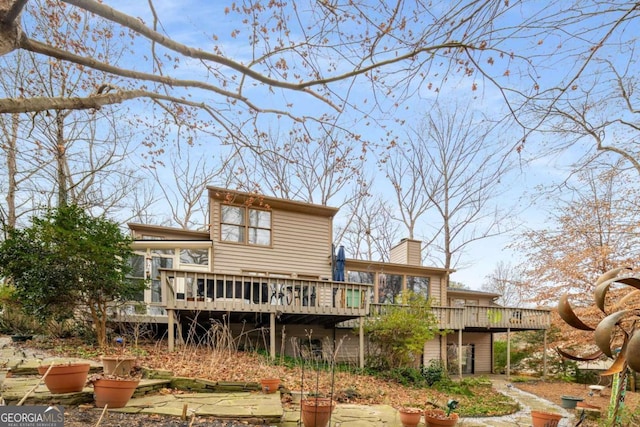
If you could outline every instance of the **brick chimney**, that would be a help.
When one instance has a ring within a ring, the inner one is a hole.
[[[421,241],[405,238],[404,238],[395,246],[390,249],[390,262],[394,263],[418,266],[422,266],[421,255]]]

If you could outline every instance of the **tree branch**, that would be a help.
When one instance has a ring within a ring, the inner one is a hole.
[[[8,7],[6,14],[0,18],[0,24],[5,25],[10,27],[15,25],[14,22],[18,17],[26,5],[29,0],[14,0],[13,4]],[[10,4],[11,0],[3,0],[1,3]],[[4,7],[0,7],[0,10],[4,10]]]
[[[38,112],[50,110],[68,110],[99,109],[103,106],[122,103],[122,102],[138,98],[148,98],[158,100],[163,100],[203,108],[208,107],[204,104],[190,102],[176,97],[167,96],[143,90],[130,90],[128,91],[121,91],[103,94],[97,94],[84,97],[43,97],[21,98],[10,98],[0,99],[0,113],[17,113]]]

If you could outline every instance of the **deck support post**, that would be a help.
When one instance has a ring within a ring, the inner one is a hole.
[[[543,380],[546,379],[547,375],[547,331],[545,328],[543,335]]]
[[[507,330],[507,334],[506,363],[506,377],[508,381],[510,378],[510,364],[511,360],[510,353],[510,327],[508,327]]]
[[[275,312],[271,312],[270,315],[270,358],[275,361],[276,355],[276,316]]]
[[[168,325],[168,348],[169,352],[173,352],[175,348],[175,335],[174,314],[174,310],[172,309],[167,309]]]
[[[462,379],[462,342],[463,344],[462,335],[462,329],[458,329],[458,368],[459,378]]]
[[[359,319],[359,365],[361,369],[364,369],[365,365],[364,353],[364,317],[361,316]]]

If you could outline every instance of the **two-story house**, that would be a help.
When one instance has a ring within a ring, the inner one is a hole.
[[[494,333],[547,328],[550,321],[549,311],[501,307],[495,304],[496,294],[447,288],[446,279],[449,271],[441,268],[421,266],[421,241],[404,239],[390,251],[391,262],[345,259],[338,267],[333,242],[333,219],[339,210],[335,208],[213,187],[208,187],[211,223],[208,231],[193,231],[149,225],[129,224],[135,241],[134,277],[149,280],[150,286],[140,299],[146,304],[120,314],[128,318],[168,325],[168,346],[172,350],[187,324],[196,321],[202,323],[224,321],[235,334],[262,335],[273,358],[277,351],[292,355],[297,341],[312,344],[316,352],[327,342],[341,344],[335,354],[338,360],[351,360],[363,366],[368,346],[362,327],[365,317],[378,314],[380,305],[391,303],[406,288],[431,298],[440,329],[449,332],[424,344],[423,364],[436,359],[457,367],[459,373],[487,373],[492,371],[492,342]],[[336,266],[341,269],[340,280],[336,280]]]

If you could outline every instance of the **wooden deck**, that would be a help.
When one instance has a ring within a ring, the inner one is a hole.
[[[551,318],[549,310],[521,308],[497,307],[467,306],[459,308],[433,306],[432,310],[438,320],[438,328],[444,330],[487,331],[499,332],[509,330],[523,330],[546,329],[550,326]],[[371,315],[383,312],[386,305],[382,304],[371,304]]]
[[[276,313],[281,323],[319,323],[329,326],[338,324],[342,327],[353,327],[358,325],[358,318],[379,315],[388,305],[371,303],[374,285],[366,284],[252,275],[231,275],[192,271],[161,269],[161,302],[149,305],[146,312],[137,314],[138,321],[163,318],[167,322],[166,310],[193,312],[208,312],[221,315],[235,315],[237,320],[258,313]],[[438,327],[442,330],[486,331],[501,332],[509,330],[539,330],[549,328],[551,320],[550,310],[502,307],[467,306],[458,308],[433,306],[432,309],[438,320]]]
[[[166,309],[177,310],[193,310],[219,312],[279,313],[279,315],[304,315],[349,317],[353,318],[365,316],[369,313],[369,301],[372,294],[372,285],[321,280],[296,279],[250,275],[225,275],[192,271],[161,270],[162,300]]]

